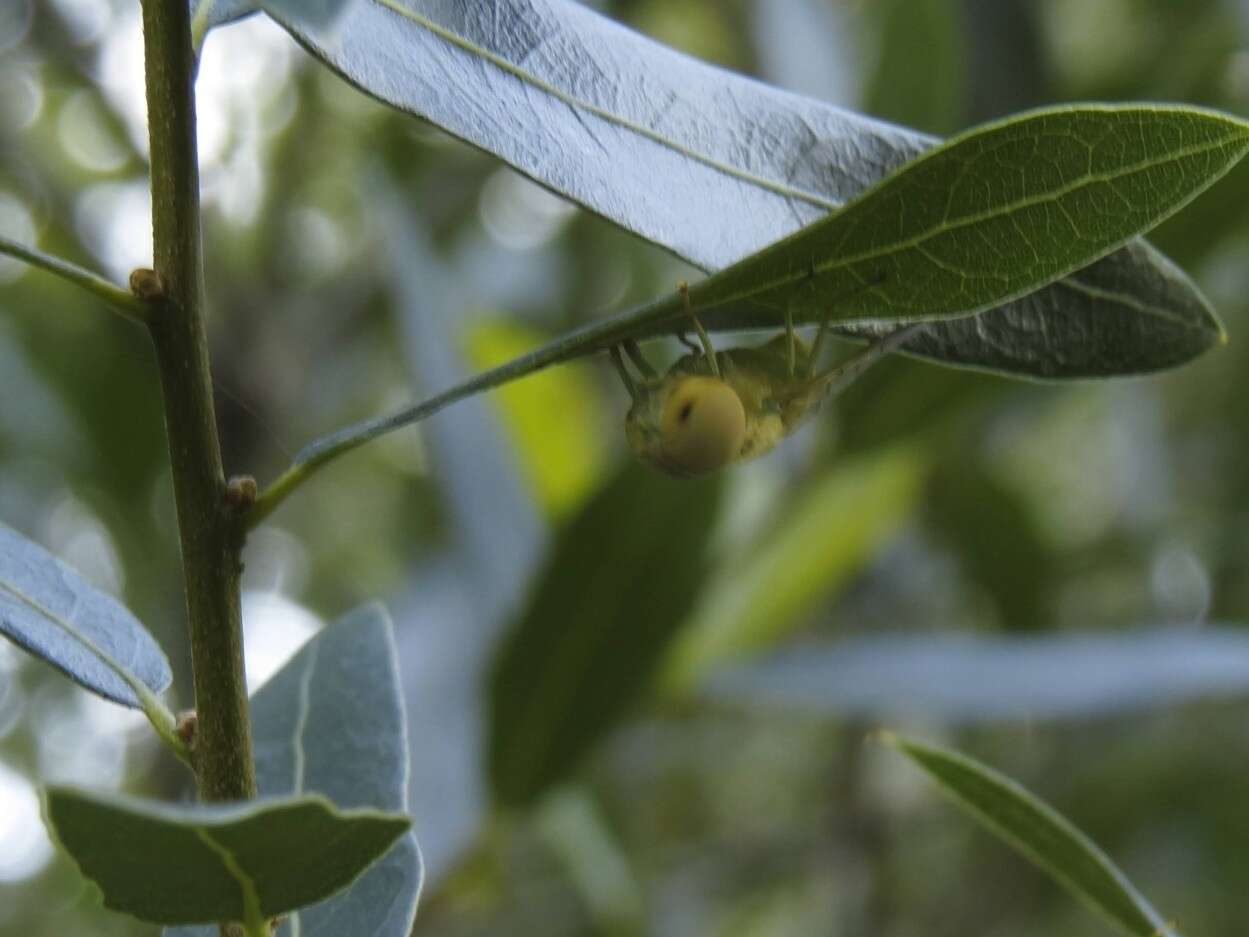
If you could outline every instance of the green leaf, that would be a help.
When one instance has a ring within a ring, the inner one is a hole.
[[[936,142],[932,138],[775,88],[682,55],[567,0],[467,0],[452,5],[425,0],[363,0],[345,5],[331,26],[287,1],[268,12],[333,71],[372,96],[431,122],[496,156],[556,192],[707,270],[721,269],[820,218]],[[1173,278],[1165,258],[1142,243],[1112,262],[1083,272],[1079,280],[1011,303],[981,319],[1008,321],[981,338],[969,324],[937,323],[910,350],[959,364],[1051,377],[1081,377],[1175,366],[1207,348],[1222,334],[1204,300],[1184,278]],[[1063,329],[1043,329],[1049,309],[1063,309]],[[1156,341],[1138,321],[1143,314],[1160,328]],[[668,322],[660,330],[637,330],[637,337],[672,330]],[[1003,330],[1017,347],[999,347]],[[727,318],[708,327],[739,328]],[[1147,350],[1144,362],[1131,355]]]
[[[319,901],[348,885],[410,828],[407,816],[370,810],[340,811],[320,795],[258,801],[241,804],[167,804],[64,787],[50,787],[45,794],[45,815],[61,845],[102,893],[105,907],[151,922],[169,924],[240,921],[255,927],[265,919]]]
[[[1101,633],[1084,631],[1023,637],[961,633],[888,633],[856,636],[832,642],[806,642],[715,672],[700,688],[700,695],[718,702],[868,720],[921,717],[929,722],[958,726],[1058,720],[1106,719],[1204,700],[1249,699],[1249,632],[1245,628],[1204,625]]]
[[[1093,262],[1169,216],[1218,179],[1249,150],[1249,124],[1216,112],[1180,107],[1127,105],[1054,108],[1018,115],[968,131],[923,154],[829,216],[690,288],[690,302],[712,322],[717,308],[746,302],[771,308],[773,325],[790,308],[798,320],[894,319],[921,320],[978,312],[1022,295]]]
[[[406,726],[392,625],[384,607],[370,603],[342,617],[317,634],[252,697],[251,708],[258,788],[262,798],[320,793],[340,808],[370,808],[406,813],[409,763]],[[345,890],[317,904],[291,912],[276,933],[277,937],[335,937],[346,932],[357,937],[406,937],[411,929],[422,884],[422,861],[414,834],[409,831]],[[165,937],[213,937],[217,931],[210,926],[167,929]]]
[[[143,625],[117,600],[87,583],[79,574],[38,545],[0,523],[0,632],[34,655],[50,663],[80,685],[102,697],[136,709],[162,705],[153,697],[168,687],[173,676],[163,651]]]
[[[796,322],[857,320],[866,335],[889,330],[884,320],[911,321],[970,314],[1023,294],[1105,254],[1174,211],[1214,181],[1249,150],[1249,124],[1212,111],[1155,105],[1060,108],[1033,112],[973,130],[919,157],[833,214],[688,288],[570,333],[403,410],[346,427],[303,448],[284,477],[263,494],[249,521],[256,524],[315,467],[376,437],[425,418],[449,404],[556,364],[610,348],[625,340],[687,331],[690,309],[711,329],[782,328],[789,313]],[[1116,362],[1125,371],[1166,364],[1178,346],[1192,350],[1192,319],[1172,316],[1161,326],[1151,315],[1157,308],[1137,305],[1135,319],[1107,322],[1091,330],[1072,319],[1007,321],[1008,335],[981,364],[1029,361],[1022,372],[1046,376],[1089,376]],[[948,345],[951,336],[928,327],[903,347],[909,351]],[[956,334],[951,347],[981,343],[979,318]],[[1199,325],[1203,348],[1220,332],[1212,317]],[[1060,288],[1078,290],[1098,279],[1086,270]],[[1097,345],[1076,352],[1093,336],[1106,337],[1118,352]],[[1049,337],[1039,346],[1023,337],[1033,334]],[[1143,347],[1149,350],[1143,361],[1128,357]],[[1169,289],[1184,281],[1177,275],[1165,278]],[[1125,296],[1107,287],[1106,295]]]
[[[1132,886],[1126,877],[1092,841],[1057,812],[1008,777],[961,754],[937,748],[884,732],[880,739],[909,758],[933,778],[947,794],[987,828],[1057,880],[1072,893],[1135,937],[1177,937],[1176,932]]]
[[[864,95],[867,110],[885,119],[935,132],[944,132],[957,127],[965,110],[965,94],[969,57],[963,30],[964,8],[955,0],[878,0],[869,8],[876,21],[879,49]]]
[[[625,845],[615,833],[601,806],[583,786],[571,785],[551,793],[536,813],[535,826],[583,902],[596,927],[596,933],[621,935],[644,933],[645,907],[641,887],[631,866]]]
[[[668,692],[686,691],[714,666],[776,642],[800,623],[816,603],[847,583],[911,514],[927,466],[914,449],[895,449],[843,462],[794,497],[785,514],[741,562],[728,564],[704,591],[688,626],[682,630],[665,660],[662,683]]]
[[[1015,487],[1008,484],[975,457],[963,457],[957,464],[943,465],[934,472],[924,498],[927,532],[948,551],[955,565],[974,586],[990,597],[1002,628],[1011,631],[1038,631],[1051,623],[1053,602],[1057,594],[1057,556],[1044,535],[1031,502]]]
[[[1188,362],[1227,337],[1212,308],[1187,276],[1143,240],[1136,240],[1076,273],[1004,307],[975,316],[933,323],[903,346],[909,354],[999,374],[1047,379],[1087,379],[1152,373]],[[883,323],[857,323],[832,329],[845,337],[876,338],[894,327]]]
[[[507,806],[526,806],[570,774],[590,748],[624,717],[651,679],[678,626],[685,620],[707,574],[707,546],[720,498],[719,480],[673,481],[631,463],[594,495],[556,540],[527,607],[499,649],[489,683],[489,774],[496,800]]]

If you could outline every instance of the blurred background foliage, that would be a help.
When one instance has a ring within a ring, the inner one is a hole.
[[[1232,340],[1181,371],[1144,379],[1064,385],[1016,382],[895,358],[879,366],[780,451],[725,478],[708,569],[655,689],[561,789],[533,810],[484,817],[484,674],[557,534],[627,458],[620,425],[627,399],[603,361],[564,367],[469,402],[352,455],[316,479],[253,536],[246,554],[245,610],[250,676],[258,683],[322,623],[363,600],[384,598],[398,625],[412,736],[412,810],[429,869],[418,934],[582,934],[1106,935],[1110,928],[931,794],[905,764],[865,742],[873,711],[783,707],[698,692],[709,672],[779,645],[823,647],[862,634],[1059,634],[1179,626],[1198,638],[1209,623],[1249,623],[1249,408],[1245,407],[1249,163],[1151,236],[1200,283],[1224,319]],[[226,469],[270,480],[312,436],[438,388],[581,322],[656,294],[691,272],[665,254],[554,198],[488,157],[345,86],[260,16],[210,34],[199,79],[207,283]],[[1180,100],[1249,115],[1249,6],[1237,0],[687,0],[615,0],[597,8],[661,41],[740,72],[929,132],[944,133],[1030,106],[1072,100]],[[0,517],[124,598],[170,652],[181,705],[190,699],[173,515],[156,378],[145,336],[54,279],[0,257]],[[955,744],[1028,784],[1098,841],[1184,934],[1238,937],[1247,929],[1246,709],[1232,698],[1146,703],[1022,717],[1008,686],[972,720],[920,703],[888,723]],[[0,229],[115,277],[150,259],[138,4],[130,0],[7,0],[0,8]],[[183,780],[131,714],[94,699],[4,644],[0,670],[0,935],[153,934],[103,911],[41,832],[34,783],[43,778],[175,797]],[[1111,683],[1123,663],[1107,651],[1094,670]]]

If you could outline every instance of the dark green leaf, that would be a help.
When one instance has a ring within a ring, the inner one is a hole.
[[[1002,628],[1011,631],[1038,631],[1051,623],[1052,601],[1057,592],[1055,552],[1047,542],[1031,504],[1021,492],[1007,484],[973,457],[938,467],[925,493],[926,527],[934,539],[948,549],[958,568],[994,601]]]
[[[346,6],[330,28],[288,3],[269,12],[315,55],[359,88],[485,149],[558,193],[710,271],[722,268],[809,224],[933,144],[934,139],[750,80],[676,53],[578,5],[560,0],[498,0],[447,4],[424,0],[362,0]],[[982,341],[974,324],[939,323],[910,350],[959,364],[1051,377],[1072,377],[1148,371],[1181,363],[1208,347],[1221,333],[1202,297],[1153,250],[1142,244],[1111,262],[1083,272],[1079,280],[1017,301],[980,319],[1007,318],[1005,326],[989,325]],[[742,311],[707,324],[713,328],[776,327],[776,312]],[[1054,308],[1062,309],[1064,322],[1041,329]],[[1118,206],[1092,195],[1096,212]],[[670,321],[658,329],[634,331],[639,336],[672,330]],[[1044,184],[1046,172],[1039,170],[1028,183]]]
[[[962,0],[878,0],[869,7],[877,21],[879,49],[865,94],[866,110],[885,119],[935,133],[949,132],[964,123],[967,50],[962,31]]]
[[[982,310],[1020,296],[1092,262],[1169,216],[1214,182],[1249,150],[1249,124],[1215,112],[1164,106],[1088,106],[1031,112],[973,129],[925,153],[822,220],[690,287],[691,305],[713,322],[718,307],[740,304],[769,307],[774,327],[789,308],[797,320],[916,319],[948,317]]]
[[[827,217],[688,288],[580,329],[399,412],[349,426],[306,447],[295,457],[294,474],[377,436],[425,418],[450,403],[567,360],[608,349],[625,340],[687,331],[691,308],[707,327],[722,329],[781,328],[790,314],[796,322],[853,321],[864,334],[879,334],[897,322],[963,315],[1020,295],[1098,257],[1175,211],[1249,151],[1249,124],[1212,111],[1164,106],[1102,106],[1037,111],[970,131],[926,153]],[[1220,332],[1212,315],[1196,320],[1138,304],[1134,317],[1109,320],[1091,330],[1071,314],[1085,307],[1078,301],[1048,319],[1039,304],[1015,320],[1008,311],[986,318],[967,317],[966,331],[934,331],[931,324],[903,347],[910,352],[971,342],[982,366],[1049,377],[1121,373],[1174,363],[1177,350],[1207,346]],[[1182,274],[1156,272],[1159,293],[1184,284]],[[1079,292],[1088,270],[1054,288]],[[263,517],[277,498],[269,497],[253,518]],[[1107,348],[1093,339],[1114,339]],[[1204,336],[1195,345],[1193,328]]]
[[[391,623],[384,607],[371,603],[339,619],[317,635],[254,695],[251,706],[258,787],[262,796],[322,794],[340,808],[371,808],[401,812],[407,811],[408,752],[405,719]],[[333,937],[347,932],[355,937],[406,937],[411,928],[422,883],[421,859],[414,834],[409,832],[347,889],[318,904],[291,912],[277,932],[278,936]],[[185,928],[167,930],[166,937],[213,937],[215,928]]]
[[[1136,937],[1176,937],[1176,933],[1133,887],[1126,877],[1093,842],[1061,815],[1009,778],[965,756],[886,733],[881,738],[921,767],[961,806],[994,833],[1048,873],[1079,898]]]
[[[586,752],[625,715],[651,679],[678,626],[686,619],[705,577],[707,543],[719,504],[720,485],[716,479],[691,482],[666,479],[633,463],[601,489],[558,537],[523,615],[499,649],[490,681],[489,772],[496,799],[509,807],[529,804],[572,772]]]
[[[708,698],[722,702],[787,709],[872,720],[914,717],[954,725],[1106,718],[1200,700],[1249,698],[1249,632],[1243,628],[1204,626],[1107,633],[1084,632],[1027,637],[1008,637],[959,633],[862,635],[826,644],[803,643],[713,674],[702,690]]]
[[[55,786],[45,793],[45,813],[60,843],[103,895],[104,906],[151,922],[173,924],[236,921],[253,923],[319,901],[348,885],[410,829],[407,816],[370,810],[340,811],[320,795],[237,804],[169,804]]]
[[[1005,374],[1050,379],[1095,378],[1150,373],[1183,364],[1226,338],[1214,312],[1187,276],[1144,241],[1138,240],[1065,279],[992,312],[933,324],[905,344],[906,351],[927,358]],[[891,329],[880,322],[834,328],[843,335],[871,339]]]
[[[115,599],[90,585],[73,570],[39,546],[0,523],[0,631],[27,650],[56,667],[80,685],[105,698],[133,708],[145,708],[143,688],[159,694],[173,679],[165,654],[140,622]]]

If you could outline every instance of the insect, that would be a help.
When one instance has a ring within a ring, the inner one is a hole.
[[[784,332],[761,346],[716,351],[706,331],[691,310],[690,317],[701,345],[682,339],[692,350],[661,375],[646,361],[635,341],[627,341],[610,349],[611,358],[633,402],[625,418],[625,433],[631,449],[643,461],[669,475],[685,478],[697,477],[768,452],[793,431],[826,398],[841,391],[874,364],[923,328],[922,323],[904,326],[880,338],[842,365],[817,374],[815,369],[829,323],[825,318],[810,346],[796,335],[789,314]],[[630,375],[621,347],[641,376]]]

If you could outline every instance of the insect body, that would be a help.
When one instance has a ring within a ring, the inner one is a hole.
[[[618,347],[611,349],[612,358],[633,401],[624,423],[628,444],[639,458],[665,473],[679,477],[695,477],[766,453],[788,435],[827,397],[840,391],[875,362],[911,338],[922,325],[909,325],[888,334],[839,367],[815,375],[814,367],[826,329],[824,325],[810,347],[794,334],[791,322],[782,334],[758,347],[715,351],[705,330],[694,320],[703,348],[676,361],[664,375],[658,375],[642,356],[635,343],[627,342],[622,346],[642,376],[638,379],[629,374]]]

